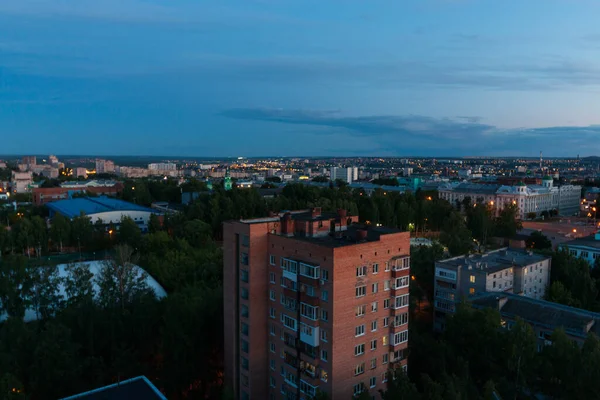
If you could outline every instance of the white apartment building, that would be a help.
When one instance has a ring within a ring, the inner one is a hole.
[[[528,213],[535,212],[538,216],[542,211],[558,210],[560,215],[573,215],[578,213],[579,209],[581,193],[581,186],[573,185],[565,185],[554,187],[552,177],[545,176],[542,185],[526,185],[522,183],[512,186],[492,184],[446,183],[438,188],[439,197],[450,202],[453,206],[457,206],[457,202],[462,202],[466,197],[470,197],[473,204],[480,202],[493,206],[497,215],[506,204],[516,204],[519,208],[520,218],[525,219]]]
[[[152,164],[148,164],[148,169],[151,171],[173,171],[177,170],[177,167],[175,163],[150,163]]]
[[[330,177],[331,181],[335,181],[335,180],[339,179],[349,184],[357,180],[358,180],[358,167],[349,167],[345,168],[339,167],[331,167],[330,172]]]
[[[96,162],[96,172],[97,174],[104,173],[113,173],[115,170],[115,166],[113,161],[107,160],[97,159]]]

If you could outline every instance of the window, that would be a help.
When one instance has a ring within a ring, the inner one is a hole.
[[[475,275],[470,275],[470,283],[474,283],[476,282],[476,278]]]
[[[274,257],[274,255],[270,255],[269,258],[270,265],[276,265],[275,255]]]
[[[247,270],[241,269],[241,273],[240,278],[242,282],[248,283],[249,279],[249,275]]]
[[[378,308],[378,302],[376,301],[374,302],[372,302],[372,312],[377,312]]]
[[[390,306],[390,299],[384,299],[383,305],[384,309],[388,309]]]
[[[355,336],[361,336],[365,334],[365,325],[363,324],[364,325],[360,325],[356,327],[355,328]]]
[[[398,315],[397,314],[394,318],[394,325],[395,327],[407,324],[408,322],[408,313],[409,312]]]
[[[383,327],[388,327],[389,325],[389,317],[384,317],[383,320]]]
[[[271,307],[270,308],[270,317],[272,318],[276,318],[276,312],[275,308]]]
[[[305,293],[307,295],[313,297],[315,296],[315,289],[313,286],[309,285],[302,284],[301,287],[301,288]]]
[[[241,263],[244,265],[248,265],[249,261],[248,253],[242,252],[241,255]]]
[[[377,329],[377,320],[373,320],[375,321],[372,321],[371,326],[371,331],[376,331]]]
[[[329,271],[324,269],[321,269],[321,279],[327,281],[329,280]]]
[[[373,274],[377,274],[379,272],[379,268],[378,263],[374,263],[373,266]]]
[[[320,332],[320,337],[322,341],[327,342],[328,340],[327,330],[321,329]]]
[[[328,291],[326,290],[321,290],[321,299],[324,301],[328,301]]]
[[[389,357],[388,353],[386,353],[382,355],[382,364],[387,364],[388,362],[388,357]]]
[[[319,270],[319,266],[315,266],[304,263],[300,263],[300,275],[308,277],[314,279],[318,279],[320,275]]]
[[[241,328],[242,334],[248,336],[249,332],[249,328],[247,324],[243,322],[242,321]]]
[[[404,330],[406,331],[399,332],[394,335],[394,341],[393,345],[395,346],[408,341],[408,330]]]
[[[364,305],[360,305],[362,306],[358,306],[356,310],[356,317],[362,316],[365,315],[366,311],[366,306]]]
[[[395,270],[402,270],[410,268],[410,258],[408,257],[402,257],[404,258],[399,258],[395,260]]]
[[[247,288],[243,287],[241,289],[241,298],[247,300],[249,297],[249,293]]]
[[[371,340],[371,349],[372,351],[377,349],[377,340],[375,339],[373,340]]]
[[[269,294],[270,300],[275,301],[276,297],[275,292],[274,290],[269,290]]]
[[[370,380],[370,388],[374,388],[376,385],[376,377],[371,377]]]
[[[390,285],[391,281],[389,280],[385,280],[384,283],[384,290],[390,290]]]
[[[301,333],[312,337],[314,332],[313,327],[310,326],[303,323],[301,323]]]
[[[274,353],[276,352],[276,348],[274,343],[270,342],[269,344],[270,350],[273,354]]]
[[[270,327],[270,334],[271,336],[275,336],[276,334],[276,328],[274,324],[271,324]]]
[[[387,336],[383,336],[382,338],[382,342],[383,346],[386,346],[388,342],[388,338]]]
[[[275,277],[275,273],[271,272],[269,276],[270,276],[270,283],[274,283],[272,284],[276,283]]]
[[[247,235],[242,235],[241,238],[241,244],[244,246],[248,247],[249,245],[249,236]]]
[[[361,363],[357,365],[356,364],[354,374],[355,376],[364,373],[365,367],[365,363]]]
[[[364,354],[365,346],[364,344],[358,344],[360,345],[356,345],[354,351],[355,356],[358,356]]]
[[[296,274],[298,273],[298,265],[297,261],[292,260],[284,258],[280,258],[280,264],[282,269],[291,273]]]
[[[249,345],[247,341],[242,339],[241,342],[241,348],[243,352],[248,353],[249,349]]]
[[[325,370],[321,369],[321,379],[323,382],[327,382],[328,380],[328,374]]]
[[[376,364],[377,360],[378,359],[374,358],[370,360],[370,369],[374,369],[376,368]]]
[[[387,260],[385,263],[385,272],[389,272],[390,270],[390,264]]]
[[[245,357],[241,357],[241,363],[242,367],[244,370],[248,370],[249,366],[249,361]]]
[[[475,295],[475,288],[470,288],[469,290],[469,294],[473,295],[474,293]]]
[[[361,267],[357,267],[356,272],[356,276],[359,277],[363,277],[365,276],[367,271],[367,267],[365,266],[359,266]]]
[[[364,383],[361,383],[354,385],[353,389],[354,393],[353,392],[354,396],[357,396],[364,391]]]
[[[580,257],[584,258],[588,258],[589,254],[588,251],[581,251],[580,256]]]
[[[356,296],[357,298],[362,297],[366,295],[366,286],[360,286],[355,288]]]
[[[311,306],[305,303],[301,303],[300,306],[300,312],[302,316],[308,318],[312,320],[317,320],[319,315],[318,312],[319,308]]]
[[[321,360],[326,361],[328,361],[328,354],[326,350],[321,350]]]
[[[271,376],[270,377],[270,386],[274,388],[276,385],[275,378]]]
[[[496,288],[496,281],[493,281],[493,288]]]
[[[275,364],[275,360],[270,360],[270,368],[271,370],[275,370],[276,368]]]
[[[283,325],[286,327],[295,331],[296,329],[296,320],[284,314],[281,314],[281,322],[283,322]]]
[[[247,305],[242,304],[241,307],[241,316],[244,317],[248,318],[249,316],[249,309]]]
[[[395,309],[405,307],[409,305],[409,296],[410,295],[407,294],[403,295],[395,297]]]
[[[327,311],[323,309],[321,309],[321,319],[324,321],[328,321],[328,311]]]
[[[405,288],[409,286],[409,276],[406,276],[402,277],[396,278],[395,285],[395,289],[400,289]]]
[[[373,283],[372,286],[372,293],[377,293],[378,291],[378,283]]]

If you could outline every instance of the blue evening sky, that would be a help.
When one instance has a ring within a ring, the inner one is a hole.
[[[289,155],[427,155],[538,155],[541,149],[547,156],[597,155],[600,150],[600,1],[594,0],[287,0],[0,0],[0,153],[221,156]]]

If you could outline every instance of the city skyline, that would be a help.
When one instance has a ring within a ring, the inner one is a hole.
[[[547,158],[600,155],[595,139],[600,132],[600,119],[594,111],[600,80],[600,30],[593,27],[600,4],[584,0],[576,2],[563,0],[519,2],[428,0],[414,4],[377,1],[315,2],[234,1],[229,4],[202,5],[189,1],[81,1],[76,5],[44,0],[1,3],[0,13],[0,132],[12,139],[3,145],[3,153],[137,155],[195,157],[218,156],[422,156],[426,157],[497,156],[538,156],[541,149]]]

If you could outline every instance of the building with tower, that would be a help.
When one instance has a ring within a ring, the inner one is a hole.
[[[223,186],[224,184],[224,189],[228,191],[232,189],[232,178],[231,178],[229,169],[228,168],[225,174],[224,181]]]
[[[380,389],[385,389],[389,368],[407,368],[409,286],[410,276],[410,233],[387,228],[359,225],[357,216],[347,216],[345,209],[334,213],[323,213],[318,207],[310,210],[287,212],[264,218],[232,221],[224,223],[224,294],[225,384],[233,389],[235,399],[312,399],[318,391],[327,393],[331,400],[347,400],[366,390],[377,397]]]

